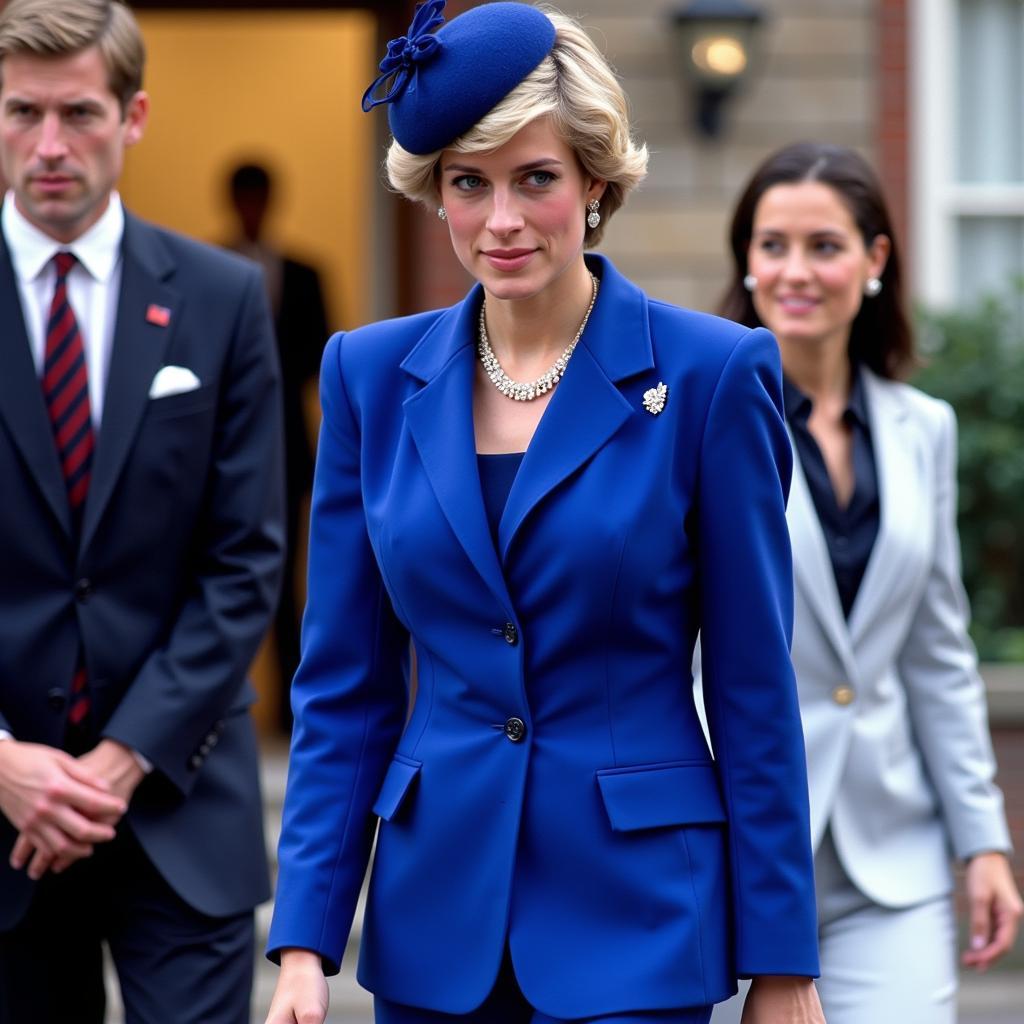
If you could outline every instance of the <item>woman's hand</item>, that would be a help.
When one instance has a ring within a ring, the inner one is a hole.
[[[962,965],[983,972],[991,966],[1014,945],[1022,915],[1022,902],[1007,858],[1003,853],[989,852],[976,855],[968,863],[965,875],[965,885],[970,917],[970,948],[962,954]]]
[[[741,1024],[826,1024],[816,989],[811,978],[791,976],[766,976],[754,977],[744,1003]]]
[[[309,950],[301,949],[291,949],[282,951],[280,974],[265,1024],[324,1024],[328,1010],[329,994],[326,979],[323,974],[319,955]]]

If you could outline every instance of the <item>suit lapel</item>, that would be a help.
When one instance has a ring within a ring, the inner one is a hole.
[[[880,515],[879,531],[851,612],[850,631],[854,645],[859,645],[877,616],[891,608],[889,601],[903,575],[907,554],[914,549],[913,538],[920,527],[914,520],[921,507],[921,474],[907,410],[897,391],[866,370],[862,370],[866,393],[878,482]]]
[[[588,349],[579,344],[574,353],[564,378],[560,381],[540,422],[513,483],[499,526],[499,546],[503,563],[513,539],[529,514],[547,494],[576,470],[610,438],[633,412],[630,406],[613,383],[609,381]]]
[[[794,445],[794,465],[787,514],[790,525],[795,579],[841,661],[848,676],[856,679],[855,663],[849,630],[841,605],[826,541],[820,524],[807,481]]]
[[[110,499],[148,403],[148,392],[178,322],[182,296],[166,283],[174,270],[174,264],[157,231],[126,212],[122,268],[116,323],[101,425],[98,435],[89,494],[85,506],[81,541],[83,550],[92,537]],[[151,303],[171,310],[168,326],[148,322],[146,313]]]
[[[442,316],[402,363],[404,369],[427,384],[404,402],[406,422],[435,495],[452,529],[480,576],[506,608],[512,608],[486,518],[478,472],[472,411],[472,399],[476,357],[474,346],[476,315],[482,296],[477,286],[463,302]]]
[[[3,368],[0,372],[0,418],[7,423],[13,443],[20,451],[26,466],[64,532],[70,536],[70,514],[66,488],[39,380],[33,360],[13,268],[5,242],[0,233],[0,317],[4,326],[0,340]]]
[[[499,527],[499,549],[504,559],[514,538],[533,509],[604,444],[634,412],[615,384],[654,366],[645,295],[601,257],[588,256],[588,262],[601,278],[601,290],[585,333],[542,418],[513,484]],[[401,367],[426,385],[404,402],[407,423],[438,502],[459,541],[482,578],[508,608],[512,605],[488,525],[479,482],[472,411],[477,313],[483,296],[478,284],[462,303],[440,317],[405,359]]]
[[[515,479],[499,525],[499,549],[504,564],[511,543],[533,509],[552,490],[571,475],[619,430],[635,411],[617,387],[617,382],[653,368],[653,350],[650,334],[646,297],[603,257],[591,256],[588,261],[601,280],[600,291],[587,328],[541,419]]]

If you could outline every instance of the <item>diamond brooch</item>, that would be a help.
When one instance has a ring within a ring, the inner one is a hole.
[[[664,382],[659,382],[658,386],[647,390],[643,396],[643,404],[645,409],[652,415],[657,415],[661,413],[665,407],[667,400],[668,388]]]

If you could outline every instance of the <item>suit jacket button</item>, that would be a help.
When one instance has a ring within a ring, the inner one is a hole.
[[[514,646],[518,643],[518,630],[514,623],[510,622],[506,622],[503,628],[503,636],[505,640],[509,645]]]
[[[188,767],[193,770],[197,770],[202,766],[203,760],[199,754],[193,754],[188,761]]]
[[[524,739],[526,732],[526,725],[524,721],[517,717],[511,717],[507,719],[504,728],[504,734],[511,742],[519,742]]]
[[[91,582],[88,578],[81,578],[74,585],[74,596],[79,603],[86,603],[93,593],[93,586]]]
[[[67,696],[64,691],[58,688],[52,688],[47,693],[46,697],[48,705],[53,711],[58,712],[63,710],[67,702]]]
[[[845,683],[834,688],[832,695],[834,702],[841,706],[848,706],[855,700],[855,694],[854,689]]]

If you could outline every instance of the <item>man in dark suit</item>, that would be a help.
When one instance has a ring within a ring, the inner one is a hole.
[[[300,538],[307,528],[305,510],[313,479],[314,461],[306,410],[315,401],[320,363],[328,333],[326,309],[317,269],[281,251],[265,237],[266,220],[274,197],[274,183],[270,172],[260,163],[242,163],[233,170],[229,182],[230,200],[238,221],[238,236],[228,244],[230,248],[257,261],[262,267],[274,321],[282,372],[284,421],[287,541],[281,598],[275,620],[277,656],[281,680],[280,716],[283,726],[291,725],[290,684],[299,662],[299,623],[301,609],[297,600],[296,554]]]
[[[126,148],[141,139],[150,103],[141,86],[144,46],[129,9],[111,0],[9,0],[0,18],[0,156],[10,188],[0,215],[0,768],[0,1016],[1,1024],[99,1024],[105,1015],[100,944],[110,945],[130,1021],[247,1024],[253,953],[253,907],[269,895],[246,670],[270,619],[279,583],[283,534],[279,372],[260,274],[251,263],[144,223],[125,211],[115,190]]]

